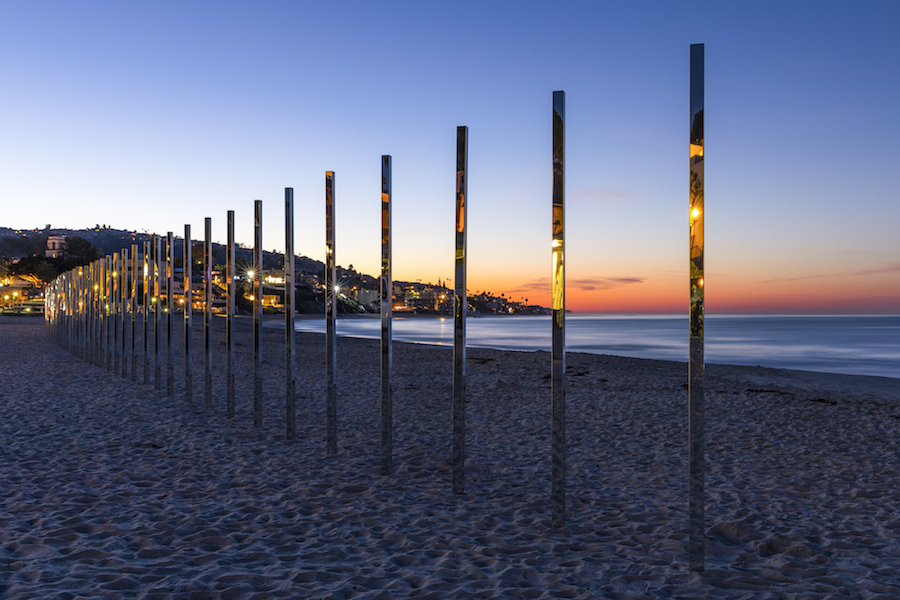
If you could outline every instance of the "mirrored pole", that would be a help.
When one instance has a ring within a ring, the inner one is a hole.
[[[74,319],[73,290],[73,270],[64,273],[65,282],[64,280],[65,314],[65,321],[64,325],[65,333],[65,348],[69,353],[73,352],[73,323]]]
[[[72,269],[69,274],[69,292],[71,309],[71,313],[69,329],[69,352],[77,355],[78,351],[78,322],[79,318],[78,307],[78,286],[77,277],[78,273],[77,269]]]
[[[184,389],[185,399],[188,407],[192,407],[192,361],[191,342],[192,320],[192,284],[191,280],[192,260],[191,226],[185,223],[183,245],[183,297],[182,301],[184,313]]]
[[[82,340],[82,359],[90,364],[93,362],[92,355],[92,281],[92,263],[82,266],[81,282],[82,288],[82,317],[83,321]]]
[[[96,317],[95,330],[96,337],[95,350],[96,355],[95,364],[102,368],[104,364],[106,346],[104,336],[104,327],[105,321],[104,316],[105,289],[104,284],[104,268],[105,258],[99,258],[95,260],[95,278],[94,283],[96,292],[94,309]]]
[[[392,160],[390,155],[382,155],[381,223],[382,243],[380,294],[381,334],[381,467],[382,475],[390,475],[392,468],[393,418],[392,393],[392,298],[391,253],[391,216]]]
[[[74,337],[74,354],[80,358],[83,358],[83,328],[82,324],[83,318],[83,304],[81,279],[82,273],[82,267],[73,269],[73,290],[75,301],[73,304],[73,311],[75,316]]]
[[[338,286],[336,276],[335,247],[335,213],[334,208],[335,174],[331,171],[326,171],[326,251],[325,280],[326,316],[326,384],[327,388],[326,405],[326,437],[327,453],[332,454],[337,454],[337,409],[336,390],[337,384],[336,361],[336,326]]]
[[[235,410],[235,355],[234,322],[236,284],[235,277],[235,253],[234,230],[234,210],[227,210],[226,281],[228,289],[226,311],[226,343],[227,347],[226,368],[227,393],[226,402],[226,418],[233,418]]]
[[[285,341],[286,413],[286,439],[293,440],[295,436],[296,421],[295,406],[296,383],[295,360],[294,302],[295,296],[294,232],[293,188],[285,188],[285,243],[284,268]]]
[[[466,260],[467,240],[466,235],[467,213],[467,162],[468,128],[460,125],[457,129],[456,183],[455,260],[454,331],[452,417],[452,492],[456,494],[464,494],[465,480],[465,383],[466,361],[466,321],[467,303],[466,280]]]
[[[263,276],[262,272],[263,266],[262,229],[262,200],[254,200],[254,226],[253,277],[254,281],[253,320],[254,352],[254,388],[253,425],[261,428],[263,419],[262,376],[263,365],[262,348],[263,290],[262,286]]]
[[[102,257],[95,261],[96,266],[95,283],[97,291],[97,297],[95,310],[97,315],[97,356],[96,363],[100,368],[104,368],[107,348],[105,335],[106,331],[105,327],[106,323],[105,306],[106,296],[105,277],[106,273],[105,268],[106,258]]]
[[[155,359],[154,363],[155,367],[155,389],[161,389],[160,340],[160,322],[162,307],[160,278],[162,275],[161,261],[162,253],[162,241],[160,235],[153,235],[153,244],[154,248],[153,253],[154,257],[153,266],[151,270],[153,277],[153,294],[155,299],[154,310],[154,343]]]
[[[121,363],[120,374],[122,378],[128,378],[128,342],[127,344],[128,332],[127,322],[128,314],[128,305],[129,283],[128,273],[129,255],[127,249],[123,249],[121,259],[120,285],[121,291],[120,301],[121,321]]]
[[[131,378],[132,382],[137,382],[137,346],[136,342],[137,330],[137,314],[138,306],[137,302],[138,282],[138,257],[137,244],[131,245],[131,274],[130,305],[131,352]]]
[[[100,364],[99,359],[99,296],[99,261],[96,260],[91,262],[89,271],[90,275],[89,289],[90,297],[90,334],[91,338],[90,361],[95,366]]]
[[[97,352],[98,340],[97,328],[98,320],[98,315],[97,306],[98,306],[97,261],[92,261],[89,265],[88,274],[89,278],[88,285],[88,296],[89,302],[88,306],[89,314],[89,339],[90,343],[89,354],[89,362],[93,365],[97,365],[98,351]]]
[[[149,259],[150,245],[149,241],[143,242],[143,259],[142,264],[143,308],[142,312],[143,320],[143,382],[145,386],[150,384],[150,343],[149,327],[150,305],[151,292],[150,287]]]
[[[96,365],[96,314],[95,310],[96,300],[96,294],[95,281],[96,275],[95,264],[92,260],[86,267],[86,304],[87,334],[86,338],[87,344],[87,360],[89,364]]]
[[[89,294],[90,280],[89,265],[85,265],[79,268],[80,303],[81,325],[81,334],[80,339],[81,351],[80,356],[82,360],[90,362],[90,330],[89,326],[90,308],[90,298]]]
[[[174,365],[175,357],[173,337],[173,328],[175,315],[174,288],[174,267],[173,263],[174,241],[174,237],[173,232],[169,231],[166,238],[166,303],[167,307],[166,318],[166,338],[167,360],[167,395],[174,398]]]
[[[102,367],[103,363],[103,340],[102,335],[103,315],[101,310],[103,297],[102,278],[102,260],[96,259],[93,263],[93,278],[92,285],[94,292],[94,296],[92,309],[94,314],[94,365]]]
[[[75,301],[73,304],[73,312],[75,313],[74,342],[74,354],[80,358],[83,358],[83,330],[82,325],[83,311],[82,287],[81,282],[82,268],[73,269],[73,289]]]
[[[114,285],[114,262],[113,255],[107,255],[105,258],[105,284],[106,288],[105,297],[106,331],[106,367],[108,371],[113,371],[113,361],[114,345],[113,330],[115,318],[114,306],[115,304]]]
[[[102,367],[104,363],[104,355],[105,348],[103,334],[104,317],[103,310],[104,295],[103,278],[103,259],[98,258],[94,262],[94,283],[95,297],[94,302],[95,324],[95,365]]]
[[[81,282],[82,270],[80,267],[73,270],[73,290],[74,300],[73,304],[74,322],[74,331],[73,342],[75,351],[74,354],[80,358],[83,358],[83,311],[82,286]]]
[[[106,309],[108,299],[106,283],[107,271],[106,267],[107,261],[107,257],[105,256],[96,260],[97,268],[97,275],[98,295],[96,308],[98,316],[98,325],[97,329],[98,339],[98,343],[97,348],[98,352],[97,365],[102,368],[106,363],[106,354],[108,347],[106,336],[108,321]]]
[[[94,313],[93,309],[94,303],[94,291],[93,287],[94,271],[94,266],[92,262],[84,266],[84,303],[85,325],[85,354],[84,359],[90,364],[94,364]]]
[[[212,390],[212,348],[211,344],[212,288],[212,251],[211,228],[211,217],[206,217],[204,223],[204,383],[205,394],[204,407],[209,410],[213,408]]]
[[[704,435],[705,422],[704,371],[704,178],[703,160],[704,150],[703,116],[704,102],[704,44],[695,44],[690,47],[690,216],[690,266],[689,407],[689,566],[692,571],[704,570],[705,550]]]
[[[76,303],[75,299],[76,297],[75,279],[76,271],[73,269],[67,272],[66,292],[67,302],[67,323],[66,327],[67,333],[67,350],[71,353],[77,352],[76,339],[76,322],[77,318]]]
[[[73,310],[72,345],[73,349],[72,353],[79,357],[82,357],[81,344],[81,311],[82,305],[81,298],[80,269],[72,269],[72,282]]]
[[[551,402],[551,510],[553,526],[562,527],[565,522],[565,313],[564,231],[565,227],[564,209],[565,193],[565,91],[553,91],[552,191],[552,353],[551,376],[552,383]]]
[[[83,265],[79,270],[81,325],[81,359],[90,363],[90,265]]]

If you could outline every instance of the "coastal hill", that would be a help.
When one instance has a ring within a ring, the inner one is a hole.
[[[49,224],[41,229],[13,229],[0,226],[0,269],[14,275],[27,277],[37,286],[41,281],[48,282],[67,269],[136,245],[142,249],[144,242],[152,242],[153,233],[116,229],[104,224],[88,229],[53,228]],[[393,285],[393,306],[396,313],[449,315],[453,308],[453,290],[439,280],[437,284],[394,280]],[[358,272],[350,265],[346,268],[337,266],[337,280],[341,287],[339,312],[354,313],[378,312],[379,278]],[[297,312],[315,314],[324,311],[324,263],[305,256],[295,256]],[[540,306],[528,304],[527,299],[517,302],[503,295],[497,296],[486,290],[469,294],[469,310],[474,314],[517,315],[532,315],[549,314],[549,310]],[[70,252],[58,258],[44,256],[50,236],[66,236]],[[241,276],[253,263],[252,249],[237,243],[235,251],[237,277]],[[284,272],[284,255],[263,250],[263,270],[266,274]],[[193,242],[193,277],[202,274],[203,241],[195,238]],[[173,237],[173,260],[178,269],[182,267],[183,237]],[[226,257],[225,245],[213,243],[213,266],[225,265]],[[267,281],[264,285],[267,295],[278,295],[283,299],[284,288]],[[74,251],[77,238],[78,253]]]

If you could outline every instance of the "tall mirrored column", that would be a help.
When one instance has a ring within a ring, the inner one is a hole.
[[[460,125],[457,129],[455,248],[455,276],[453,378],[452,419],[452,447],[451,451],[452,491],[456,494],[464,494],[465,480],[465,383],[466,361],[466,321],[467,303],[466,280],[466,257],[467,243],[466,234],[467,212],[467,162],[468,128]]]
[[[137,333],[137,319],[138,305],[137,301],[138,287],[138,257],[137,244],[131,245],[131,263],[130,268],[131,272],[130,309],[131,349],[130,347],[131,359],[131,378],[133,382],[137,382],[137,347],[136,343]]]
[[[226,418],[233,418],[235,411],[235,350],[234,327],[235,301],[236,286],[235,271],[234,210],[227,210],[226,282],[228,291],[227,295],[226,316],[226,345],[227,349],[226,366],[226,382],[227,386],[226,399]]]
[[[176,307],[174,299],[174,232],[168,231],[166,239],[166,304],[167,308],[166,317],[166,338],[167,360],[167,395],[174,398],[174,366],[175,356],[174,349],[173,330]]]
[[[390,155],[382,155],[381,223],[381,263],[380,300],[381,328],[381,471],[384,476],[390,474],[392,469],[393,416],[392,399],[392,287],[391,264],[391,176],[392,160]]]
[[[327,380],[326,413],[326,439],[327,453],[332,454],[337,454],[337,405],[336,390],[337,384],[336,361],[336,319],[339,288],[336,277],[335,246],[335,212],[334,208],[335,176],[334,172],[328,170],[326,177],[326,261],[325,269],[326,327],[326,376]]]
[[[148,386],[150,382],[150,343],[149,326],[150,304],[151,293],[150,292],[150,275],[149,270],[150,264],[149,257],[150,245],[149,241],[144,241],[143,246],[142,275],[142,293],[143,305],[142,309],[143,343],[143,383]]]
[[[564,212],[565,190],[565,91],[553,91],[552,188],[552,351],[551,378],[552,382],[551,403],[551,507],[552,521],[555,527],[562,527],[565,522],[565,360],[565,279],[564,256],[565,223]]]
[[[113,271],[114,260],[112,255],[105,256],[105,300],[106,354],[106,366],[108,371],[113,371],[113,359],[114,347],[113,330],[115,318],[114,307],[115,298],[113,284],[114,284]]]
[[[112,370],[117,376],[119,373],[119,308],[120,304],[119,299],[120,298],[119,287],[120,281],[119,270],[120,257],[118,252],[113,252],[112,257],[111,306],[112,335],[113,337],[111,346],[112,356]]]
[[[254,390],[253,423],[255,427],[261,427],[263,415],[262,380],[263,359],[262,354],[262,337],[263,291],[262,285],[263,277],[262,218],[262,200],[254,200],[254,260],[253,271],[254,283],[253,320],[254,342]]]
[[[87,359],[89,364],[96,365],[96,360],[96,281],[96,264],[92,261],[86,267],[86,296],[87,336]]]
[[[187,406],[192,406],[192,354],[191,350],[192,312],[192,288],[191,275],[193,262],[192,253],[191,228],[190,224],[185,224],[183,244],[183,297],[182,301],[184,312],[184,393]]]
[[[162,251],[162,241],[160,235],[153,235],[153,253],[154,259],[151,271],[153,278],[153,294],[155,299],[154,306],[154,345],[155,359],[154,363],[155,367],[155,389],[161,389],[161,385],[160,320],[162,308],[160,276],[162,275],[161,261]]]
[[[689,564],[692,571],[704,570],[705,538],[704,449],[705,406],[704,389],[704,183],[703,159],[704,151],[703,116],[704,102],[704,44],[695,44],[690,47],[690,262],[690,283],[689,446]]]
[[[120,354],[121,358],[120,375],[123,378],[127,378],[128,358],[127,347],[127,330],[128,302],[128,291],[129,287],[128,270],[129,258],[127,249],[123,249],[121,254],[119,280],[120,284],[120,321],[121,337]]]
[[[294,321],[295,305],[294,219],[293,188],[285,188],[285,243],[284,266],[284,296],[285,318],[285,353],[286,439],[291,440],[295,437],[296,420],[295,401],[296,396],[295,339]]]
[[[212,393],[212,350],[211,341],[212,289],[212,259],[211,218],[206,217],[204,223],[204,384],[205,394],[204,405],[205,409],[211,409],[213,404]]]

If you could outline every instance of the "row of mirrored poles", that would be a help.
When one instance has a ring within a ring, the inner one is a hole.
[[[143,382],[162,389],[162,373],[165,369],[167,395],[175,395],[173,328],[176,317],[173,233],[164,239],[156,235],[141,248],[136,245],[63,274],[47,288],[47,317],[53,339],[75,355],[138,382],[138,354],[143,358]],[[691,46],[690,249],[689,478],[689,561],[691,570],[704,569],[703,395],[703,44]],[[565,93],[553,92],[552,190],[551,449],[551,515],[554,526],[565,524],[565,370],[564,167]],[[451,472],[453,493],[462,494],[465,486],[466,245],[468,128],[457,128],[456,224]],[[393,437],[392,385],[391,156],[382,156],[381,217],[382,239],[382,270],[380,283],[381,335],[381,472],[386,475],[392,471]],[[325,286],[326,348],[326,445],[329,455],[337,453],[338,441],[336,322],[338,293],[335,239],[335,173],[328,171],[325,178],[326,236]],[[294,319],[294,215],[293,188],[285,188],[285,379],[286,439],[295,438],[296,361]],[[263,301],[262,200],[254,201],[254,244],[251,270],[254,367],[253,425],[262,426],[262,329]],[[235,415],[235,262],[234,211],[228,211],[225,273],[226,353],[226,416]],[[211,218],[204,219],[203,268],[204,408],[213,409],[211,319],[213,298]],[[184,397],[192,403],[193,369],[191,357],[192,302],[191,269],[193,262],[190,225],[185,225],[182,257],[183,271],[182,316],[184,328]],[[143,353],[137,352],[137,321],[141,321]]]
[[[123,377],[162,389],[171,397],[175,394],[176,343],[173,334],[177,319],[183,319],[184,336],[183,394],[189,404],[193,397],[193,369],[190,331],[193,324],[193,292],[191,278],[193,251],[190,225],[185,225],[185,235],[182,241],[182,293],[176,287],[175,239],[171,231],[165,238],[158,236],[66,272],[48,285],[46,293],[46,317],[51,337],[61,346],[83,359]],[[228,242],[226,250],[225,285],[226,337],[227,350],[226,371],[227,388],[225,405],[228,418],[234,416],[235,404],[234,316],[236,284],[235,269],[234,211],[227,211]],[[203,315],[204,408],[213,408],[212,375],[212,333],[213,277],[211,219],[205,221],[203,248],[203,286],[199,303]],[[253,268],[255,289],[254,322],[258,326],[262,311],[260,289],[261,246],[254,249],[256,260]],[[261,426],[261,404],[254,399],[254,423]],[[257,342],[255,364],[261,365],[261,348]],[[261,201],[256,201],[257,217],[261,216]],[[261,333],[256,326],[253,333],[258,342]],[[293,438],[293,429],[289,427],[288,435]],[[287,271],[293,282],[293,269]]]

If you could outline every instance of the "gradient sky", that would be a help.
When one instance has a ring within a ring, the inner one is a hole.
[[[283,188],[295,188],[297,252],[324,259],[324,172],[336,171],[337,262],[374,275],[380,270],[380,155],[393,155],[395,280],[452,279],[456,125],[469,126],[469,287],[549,305],[551,100],[554,89],[567,93],[567,306],[579,312],[686,312],[688,300],[688,96],[690,43],[706,43],[705,151],[707,310],[720,313],[900,313],[900,2],[225,2],[57,2],[8,0],[0,4],[0,226],[19,228],[110,226],[154,233],[183,232],[185,222],[201,233],[204,216],[212,217],[216,241],[224,241],[226,210],[236,210],[238,240],[251,246],[253,199],[264,200],[264,249],[283,250]]]

